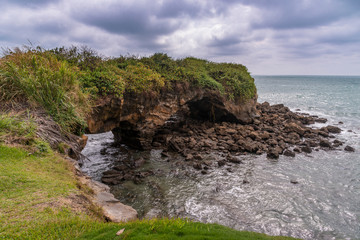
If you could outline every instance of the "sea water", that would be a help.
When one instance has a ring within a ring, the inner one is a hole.
[[[111,187],[112,191],[121,201],[132,206],[143,216],[149,211],[172,217],[184,217],[207,223],[218,223],[235,229],[262,232],[267,234],[291,236],[306,239],[360,239],[360,77],[324,76],[254,76],[258,91],[258,102],[266,101],[272,104],[282,103],[292,110],[328,118],[327,124],[339,126],[343,131],[336,137],[345,143],[343,147],[333,151],[315,151],[309,155],[297,154],[295,158],[281,156],[279,160],[274,162],[267,159],[265,155],[258,156],[250,155],[243,157],[243,164],[231,166],[232,172],[225,168],[216,168],[207,175],[197,174],[183,174],[184,169],[176,167],[176,161],[183,161],[180,156],[173,155],[171,160],[161,157],[160,150],[130,153],[140,155],[149,160],[145,168],[153,170],[156,174],[150,177],[143,184],[135,184],[130,181]],[[120,151],[111,144],[113,137],[111,133],[96,135],[90,135],[88,144],[83,152],[90,160],[84,162],[83,171],[99,180],[102,172],[110,168],[116,160],[126,157],[126,146]],[[216,152],[206,158],[215,161],[224,157]],[[345,145],[350,145],[357,150],[353,153],[343,151]],[[292,184],[291,180],[296,180],[299,184]],[[313,126],[321,128],[322,124],[317,124]]]

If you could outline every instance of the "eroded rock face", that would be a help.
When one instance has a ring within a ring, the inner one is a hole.
[[[180,117],[184,115],[189,115],[196,119],[217,122],[251,123],[256,113],[256,97],[245,102],[239,100],[229,101],[217,92],[207,89],[196,87],[190,87],[186,81],[182,83],[174,83],[171,88],[163,88],[160,93],[150,92],[139,94],[129,93],[125,93],[122,99],[116,98],[108,98],[104,99],[94,108],[92,113],[88,120],[89,133],[98,133],[112,130],[116,141],[120,141],[126,143],[127,145],[141,149],[150,149],[156,131],[173,118]]]

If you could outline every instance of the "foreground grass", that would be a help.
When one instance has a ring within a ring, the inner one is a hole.
[[[0,239],[73,239],[87,231],[95,230],[100,227],[103,227],[104,223],[98,220],[89,213],[73,209],[73,202],[70,200],[75,198],[82,193],[77,187],[77,183],[70,164],[55,153],[49,153],[41,155],[34,155],[24,150],[8,146],[0,145]]]
[[[275,237],[257,233],[249,232],[241,232],[216,224],[204,224],[182,219],[154,219],[150,220],[146,220],[138,221],[122,224],[118,226],[108,226],[86,234],[77,239],[81,240],[90,239],[98,240],[139,239],[155,239],[159,240],[166,239],[183,239],[200,240],[211,239],[232,239],[237,240],[241,239],[246,240],[246,239],[257,240],[267,240],[274,239],[278,240],[293,239],[288,237]],[[116,234],[120,229],[125,229],[118,237]]]

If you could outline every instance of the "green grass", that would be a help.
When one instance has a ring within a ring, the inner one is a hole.
[[[46,154],[39,155],[35,155],[21,149],[2,145],[0,145],[0,239],[73,239],[81,234],[104,226],[104,223],[87,214],[73,210],[66,200],[70,196],[81,194],[77,187],[77,183],[70,164],[57,154],[51,152]]]
[[[41,106],[54,118],[65,131],[80,133],[85,127],[85,123],[84,119],[85,113],[89,111],[89,105],[87,101],[87,95],[81,91],[78,79],[80,74],[77,68],[70,65],[65,61],[59,61],[53,54],[40,51],[28,50],[26,51],[16,51],[0,59],[0,101],[7,102],[11,101],[28,102],[35,106]]]
[[[34,122],[30,117],[22,117],[18,114],[2,113],[0,115],[0,142],[3,142],[8,139],[12,137],[22,138],[26,141],[34,141],[34,140],[36,136],[36,126]]]
[[[118,225],[108,226],[85,234],[78,238],[78,240],[84,240],[88,239],[99,240],[142,239],[171,240],[182,239],[196,240],[215,239],[230,239],[239,240],[243,239],[256,240],[263,240],[278,239],[276,240],[294,239],[287,237],[275,237],[257,233],[249,232],[241,232],[216,224],[205,224],[191,221],[184,219],[157,219],[136,221]],[[125,229],[121,235],[117,236],[116,233],[121,229]]]

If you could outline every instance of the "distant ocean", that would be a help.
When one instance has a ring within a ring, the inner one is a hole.
[[[170,162],[161,157],[161,149],[140,153],[148,159],[148,167],[158,173],[154,176],[150,176],[145,184],[135,184],[130,181],[111,187],[112,191],[123,203],[131,205],[141,213],[160,211],[171,217],[185,217],[198,221],[209,223],[218,223],[235,229],[262,232],[267,234],[291,236],[303,239],[360,239],[360,77],[326,76],[254,76],[258,91],[258,102],[266,101],[272,104],[282,103],[292,110],[327,118],[328,122],[324,124],[317,123],[313,127],[320,127],[329,124],[339,126],[343,131],[336,137],[345,143],[338,150],[328,151],[314,151],[310,154],[297,154],[295,158],[281,156],[278,161],[271,161],[264,155],[244,155],[242,159],[243,163],[232,167],[231,172],[224,168],[216,168],[208,174],[191,174],[186,178]],[[113,134],[109,133],[90,135],[87,146],[83,152],[90,160],[84,163],[82,170],[99,181],[103,172],[110,168],[117,159],[125,156],[119,149],[112,146]],[[357,149],[354,153],[343,151],[347,144]],[[219,157],[216,152],[210,158],[215,159]],[[290,180],[296,180],[299,184],[292,184]]]
[[[258,102],[268,101],[270,104],[283,103],[291,109],[327,118],[327,124],[336,125],[343,129],[339,137],[346,145],[350,145],[356,149],[356,153],[349,153],[342,151],[319,152],[311,158],[305,157],[294,161],[293,165],[288,166],[290,171],[294,178],[302,179],[302,185],[298,190],[298,196],[292,214],[298,215],[302,222],[298,227],[308,229],[294,236],[305,237],[308,230],[308,238],[325,239],[340,239],[345,238],[360,239],[360,76],[254,76],[258,91]],[[285,159],[282,161],[291,161]]]

